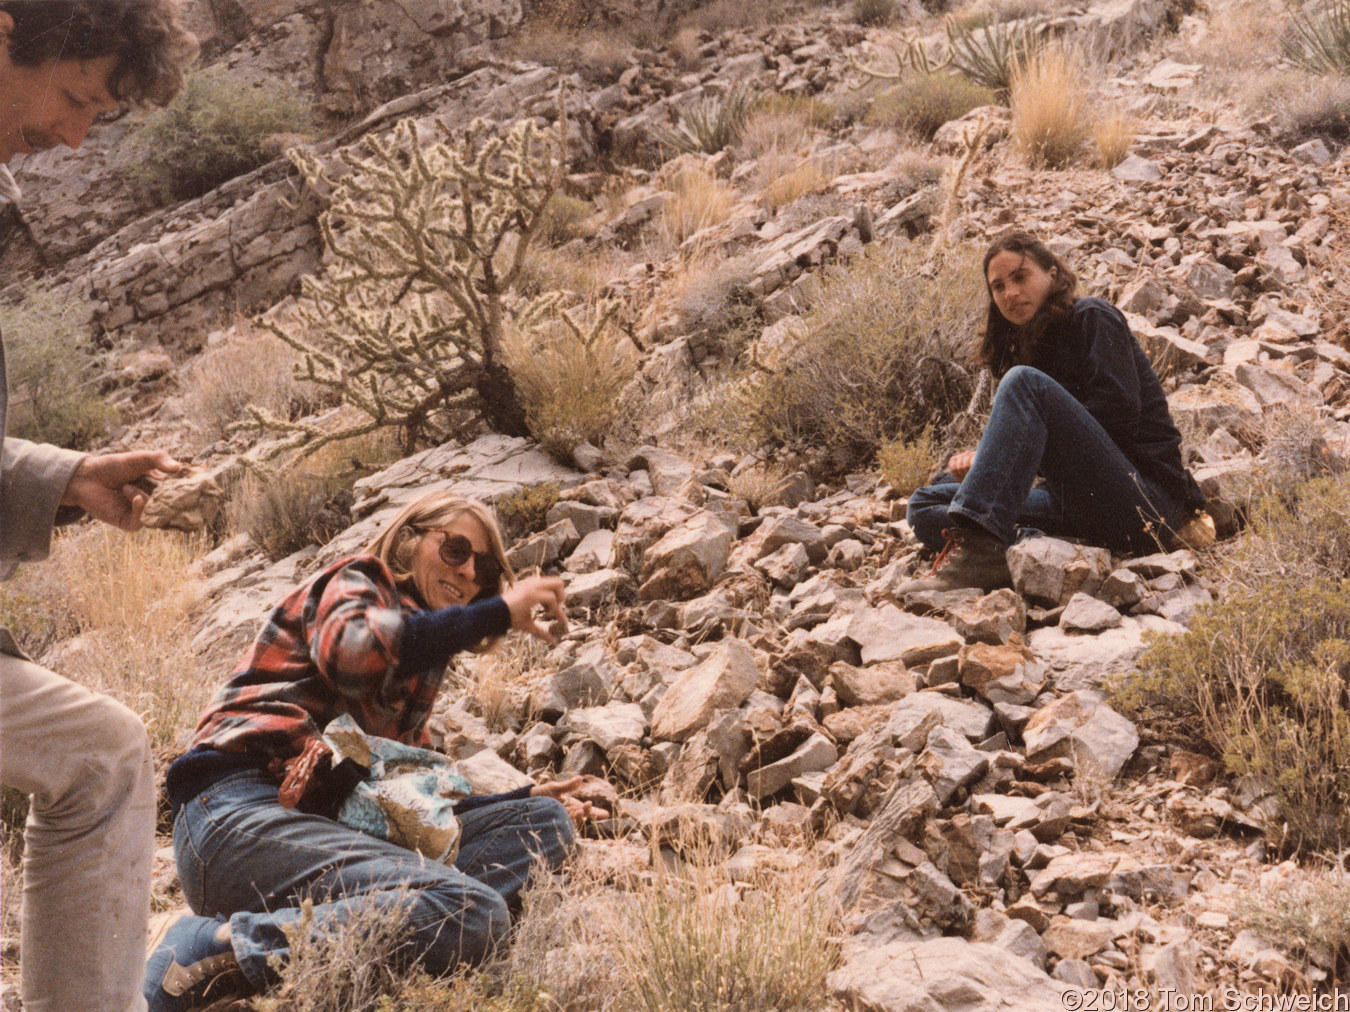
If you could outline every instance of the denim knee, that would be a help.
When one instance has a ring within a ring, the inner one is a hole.
[[[527,818],[538,838],[541,856],[545,858],[550,867],[558,867],[570,853],[575,841],[575,830],[571,819],[562,803],[552,797],[537,797],[528,799],[529,808]]]
[[[1048,374],[1031,366],[1017,365],[1009,369],[1002,378],[996,390],[996,395],[1005,391],[1014,392],[1019,392],[1026,389],[1033,389],[1047,382],[1054,384],[1058,383]]]
[[[462,878],[457,881],[447,879],[444,885],[430,885],[418,890],[417,905],[434,914],[434,923],[419,929],[422,966],[434,976],[449,973],[462,964],[477,965],[485,961],[506,942],[510,930],[511,918],[505,899],[493,889],[473,879]]]

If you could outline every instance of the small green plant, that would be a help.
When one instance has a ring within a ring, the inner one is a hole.
[[[1314,73],[1350,74],[1350,0],[1330,0],[1324,7],[1312,12],[1296,7],[1291,11],[1289,28],[1281,40],[1281,48],[1285,56],[1301,67]]]
[[[877,454],[877,464],[883,478],[901,495],[907,495],[926,483],[939,468],[940,463],[937,459],[940,447],[934,437],[932,427],[927,425],[917,436],[910,440],[899,439],[888,441],[881,446]]]
[[[493,509],[508,538],[514,540],[545,529],[548,510],[559,501],[560,489],[556,483],[546,482],[535,486],[524,487],[517,491],[500,497],[493,504]]]
[[[595,208],[590,201],[560,193],[555,193],[544,208],[540,237],[548,244],[559,244],[578,237],[580,224],[595,214]]]
[[[115,419],[117,412],[98,395],[96,371],[98,359],[89,341],[78,312],[69,301],[47,291],[33,291],[18,305],[0,306],[0,330],[5,336],[9,392],[9,435],[81,450],[96,443]]]
[[[944,426],[966,405],[973,387],[971,375],[960,363],[977,328],[985,300],[978,257],[971,248],[954,249],[926,264],[921,250],[891,244],[875,246],[824,281],[819,296],[805,315],[800,334],[771,364],[744,380],[736,410],[751,446],[766,442],[821,458],[824,469],[846,471],[868,466],[883,442],[916,437],[927,425]]]
[[[187,199],[205,194],[226,181],[262,165],[272,157],[265,142],[273,135],[303,133],[313,125],[313,103],[284,81],[245,82],[231,78],[222,72],[210,70],[191,73],[182,91],[167,108],[153,113],[128,134],[119,151],[117,162],[162,199]]]
[[[867,117],[869,123],[894,127],[929,141],[941,126],[980,106],[992,104],[995,100],[994,92],[962,76],[943,72],[907,75],[900,84],[886,90],[874,99]]]
[[[1009,95],[1013,78],[1019,67],[1043,46],[1043,19],[1029,18],[1010,23],[987,21],[981,24],[963,24],[950,17],[946,22],[948,61],[952,67],[976,83],[1001,95]]]
[[[752,87],[745,81],[734,85],[719,95],[699,98],[678,112],[678,124],[672,129],[654,129],[653,134],[657,143],[678,153],[700,152],[714,154],[737,143],[755,104],[756,96]]]
[[[888,24],[895,19],[897,13],[895,0],[854,0],[852,11],[853,20],[857,23],[864,26],[880,26]]]

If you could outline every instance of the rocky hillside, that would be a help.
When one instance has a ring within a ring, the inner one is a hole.
[[[468,663],[438,710],[437,735],[482,790],[558,773],[595,773],[618,789],[618,812],[587,844],[617,884],[699,839],[743,883],[810,858],[819,894],[841,901],[843,946],[822,1003],[869,1010],[1065,1007],[1086,989],[1223,997],[1227,990],[1303,992],[1334,977],[1336,954],[1294,954],[1235,922],[1238,894],[1300,874],[1264,843],[1273,803],[1263,788],[1137,727],[1107,703],[1107,681],[1136,665],[1148,634],[1175,635],[1223,591],[1189,550],[1130,559],[1045,537],[1013,548],[1014,589],[900,599],[894,589],[921,564],[900,493],[875,471],[830,468],[828,451],[721,443],[697,418],[749,362],[779,362],[804,339],[824,282],[878,248],[980,248],[986,236],[1012,224],[1038,232],[1075,267],[1086,290],[1120,306],[1164,379],[1196,473],[1211,494],[1238,504],[1275,465],[1338,469],[1350,455],[1349,244],[1350,164],[1335,140],[1241,96],[1250,70],[1289,73],[1254,7],[1159,0],[1037,5],[1046,30],[1090,50],[1093,100],[1133,122],[1126,155],[1105,168],[1086,155],[1053,169],[1026,165],[1007,108],[983,104],[921,141],[865,112],[880,88],[849,88],[911,40],[944,38],[932,5],[896,5],[890,25],[862,26],[853,5],[731,12],[729,4],[596,9],[588,26],[514,0],[338,4],[238,2],[192,5],[209,61],[239,77],[283,78],[313,97],[319,118],[302,145],[325,158],[356,149],[411,116],[424,131],[565,116],[569,199],[587,203],[586,224],[555,240],[537,270],[582,299],[601,292],[618,299],[639,358],[621,422],[600,449],[583,443],[564,464],[527,440],[490,433],[413,454],[357,481],[330,538],[274,560],[247,533],[225,532],[197,564],[202,598],[190,644],[199,671],[221,679],[273,601],[324,563],[359,548],[407,499],[441,485],[505,506],[545,489],[543,516],[511,549],[516,564],[564,575],[573,630],[554,649],[512,653],[510,684],[488,698],[501,659]],[[126,121],[102,125],[79,152],[45,152],[17,167],[25,223],[3,254],[77,306],[111,359],[102,383],[124,414],[111,446],[160,445],[230,481],[257,437],[202,422],[200,361],[249,337],[249,315],[287,320],[301,278],[327,266],[317,218],[325,205],[283,156],[189,201],[164,206],[113,171]],[[832,105],[837,114],[792,122],[787,137],[661,160],[681,110],[740,89]],[[717,214],[673,230],[684,174],[701,173],[726,197]],[[800,192],[771,186],[805,164],[812,170]],[[79,643],[54,647],[51,664],[78,653]],[[586,962],[560,941],[553,958]],[[1230,536],[1241,517],[1218,516]]]

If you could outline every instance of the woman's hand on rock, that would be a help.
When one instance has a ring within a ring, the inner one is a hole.
[[[963,481],[973,464],[975,457],[975,450],[968,450],[953,455],[948,462],[948,470],[958,482]]]
[[[551,617],[559,623],[564,632],[567,628],[567,620],[564,608],[565,593],[562,580],[556,577],[535,576],[527,578],[503,590],[501,597],[510,609],[513,629],[524,632],[550,643],[557,641],[554,634],[535,620],[535,608],[542,606],[546,617]]]
[[[587,786],[592,778],[581,775],[577,775],[566,780],[552,781],[536,785],[531,790],[531,796],[543,796],[552,797],[561,802],[574,824],[579,825],[591,819],[606,819],[611,816],[609,810],[590,801],[576,796],[576,792]]]

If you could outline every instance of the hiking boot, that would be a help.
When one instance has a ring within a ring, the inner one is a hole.
[[[184,1012],[206,1002],[250,993],[252,989],[240,968],[229,940],[220,940],[216,934],[225,922],[222,918],[185,916],[171,925],[160,943],[148,957],[143,993],[150,1012]]]
[[[922,592],[943,592],[966,588],[977,588],[986,592],[1011,585],[1011,575],[1006,559],[1007,546],[992,534],[978,527],[955,526],[942,532],[947,542],[937,556],[927,577],[905,581],[896,588],[896,597]]]

